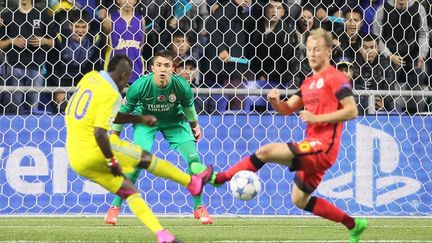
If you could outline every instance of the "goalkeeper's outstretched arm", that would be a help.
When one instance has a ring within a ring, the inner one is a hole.
[[[288,99],[288,101],[284,101],[280,100],[280,93],[278,89],[272,89],[268,94],[268,99],[273,108],[280,114],[283,115],[288,115],[303,107],[303,103],[300,95],[299,92],[295,94]]]

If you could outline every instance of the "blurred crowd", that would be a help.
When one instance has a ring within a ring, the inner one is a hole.
[[[193,87],[212,88],[271,88],[298,89],[303,79],[312,72],[307,63],[305,42],[310,30],[320,26],[332,32],[334,40],[332,63],[349,76],[353,86],[360,94],[366,90],[401,90],[424,91],[431,90],[432,63],[431,54],[432,0],[338,0],[334,1],[302,0],[140,0],[0,0],[1,10],[0,28],[1,70],[0,86],[60,87],[64,88],[76,86],[84,74],[91,70],[102,70],[111,56],[117,53],[125,53],[133,60],[134,68],[130,83],[151,70],[151,62],[154,52],[163,49],[171,50],[176,57],[174,63],[176,72],[190,82]],[[70,95],[62,90],[54,93],[36,92],[2,91],[0,95],[0,114],[29,114],[62,113]],[[431,111],[432,97],[421,96],[359,95],[357,99],[359,110],[366,114],[382,113],[411,114]],[[196,106],[199,112],[213,113],[229,110],[243,110],[247,112],[262,112],[271,109],[265,102],[258,102],[256,97],[248,97],[241,95],[201,95],[196,97]]]

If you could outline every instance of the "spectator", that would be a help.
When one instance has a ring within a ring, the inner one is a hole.
[[[380,50],[385,56],[389,58],[396,71],[396,76],[397,82],[394,83],[394,89],[399,90],[422,90],[426,88],[425,81],[421,74],[424,67],[424,61],[428,54],[428,38],[427,31],[428,29],[425,17],[426,13],[424,7],[415,1],[401,0],[395,0],[384,3],[384,6],[378,10],[374,27],[374,34],[381,37],[380,46]],[[395,101],[397,111],[413,113],[424,110],[426,104],[421,97],[405,97],[398,97]]]
[[[183,62],[178,63],[176,67],[175,72],[186,80],[190,83],[192,87],[198,87],[199,85],[197,66],[197,64],[194,60],[190,59]],[[215,111],[216,105],[215,101],[207,95],[203,96],[196,96],[194,100],[195,107],[197,114],[201,114],[203,112],[207,112],[205,113],[210,114]]]
[[[430,91],[431,89],[432,91],[432,0],[425,0],[421,1],[426,11],[428,29],[429,43],[429,47],[430,51],[425,62],[427,78],[426,77],[425,85],[428,85]],[[429,97],[429,112],[432,112],[432,97]]]
[[[50,12],[54,17],[55,22],[63,29],[71,25],[67,21],[69,17],[68,16],[69,11],[73,9],[79,9],[80,11],[84,11],[90,14],[92,21],[88,24],[90,25],[89,29],[93,32],[90,32],[95,35],[98,34],[101,30],[100,22],[97,16],[96,10],[96,6],[94,0],[48,0],[48,5],[51,10]]]
[[[54,44],[53,38],[54,38],[56,29],[52,27],[53,21],[49,17],[46,10],[42,12],[33,7],[33,0],[21,0],[17,11],[11,12],[7,12],[1,17],[4,21],[4,26],[0,27],[0,48],[6,52],[7,72],[7,77],[10,77],[6,84],[12,86],[26,86],[39,87],[47,86],[41,71],[47,59],[47,52]],[[14,91],[12,95],[10,104],[10,97],[3,97],[3,101],[8,103],[5,109],[6,113],[25,114],[32,113],[36,114],[41,111],[38,111],[39,101],[39,94],[35,92],[24,92]],[[9,96],[5,92],[3,96]]]
[[[188,35],[191,48],[192,48],[191,55],[197,58],[202,57],[202,45],[197,44],[202,38],[200,34],[203,29],[203,22],[204,18],[198,9],[206,6],[199,0],[195,1],[173,0],[168,1],[160,0],[138,0],[136,7],[136,10],[140,15],[145,16],[146,28],[147,35],[146,38],[146,42],[143,47],[143,54],[144,60],[150,60],[155,52],[159,50],[168,48],[172,41],[172,33],[180,30],[184,33],[189,33]],[[118,8],[113,2],[113,0],[97,0],[100,5],[100,15],[103,19],[107,14],[108,11],[112,12],[117,10]]]
[[[253,57],[251,64],[251,69],[256,76],[257,79],[269,81],[277,86],[292,87],[293,83],[291,74],[288,69],[288,62],[292,59],[294,52],[294,24],[286,20],[287,9],[286,8],[281,0],[270,0],[264,10],[264,18],[260,18],[257,24],[257,28],[252,34],[251,40],[252,48],[247,48],[252,52],[247,55]]]
[[[344,14],[341,9],[340,9],[336,7],[333,7],[328,10],[328,15],[329,15],[326,20],[322,23],[322,27],[326,30],[337,36],[339,38],[345,31],[345,23]]]
[[[251,0],[234,0],[226,3],[217,3],[221,5],[209,17],[206,23],[206,29],[209,34],[209,43],[206,47],[206,58],[210,61],[209,65],[210,69],[206,77],[213,80],[227,88],[244,88],[243,78],[248,68],[248,64],[238,62],[234,62],[232,58],[245,58],[245,47],[249,40],[244,27],[255,23],[250,23],[245,19],[252,20],[250,17]],[[235,96],[229,95],[230,104],[229,109],[238,110],[242,108],[242,104],[243,96]]]
[[[195,61],[191,60],[186,60],[186,61],[178,63],[177,68],[176,66],[175,72],[186,80],[193,86],[197,86],[197,65]]]
[[[3,9],[5,8],[11,11],[16,11],[14,10],[18,9],[19,4],[19,0],[1,0],[0,3],[0,8]],[[46,6],[46,0],[33,0],[34,2],[34,7],[40,10],[44,9]]]
[[[69,11],[69,27],[63,30],[56,39],[55,44],[56,49],[60,52],[60,62],[57,62],[54,68],[55,80],[56,78],[58,86],[65,87],[76,86],[84,74],[92,70],[100,70],[99,60],[100,54],[99,50],[100,36],[93,36],[89,34],[89,24],[91,21],[91,16],[87,11],[73,10]],[[65,99],[67,95],[63,92],[57,92],[54,96],[54,112],[63,112],[66,104]]]
[[[103,29],[105,34],[109,36],[108,47],[107,53],[111,57],[116,54],[125,54],[133,61],[133,71],[129,83],[133,83],[137,78],[143,74],[144,69],[144,65],[141,54],[141,47],[143,46],[145,38],[145,30],[146,26],[144,18],[142,15],[135,11],[135,7],[137,0],[116,0],[119,7],[119,9],[112,12],[103,22]],[[105,62],[106,66],[108,62],[107,59]]]
[[[336,64],[337,69],[342,71],[347,77],[349,77],[351,83],[353,83],[353,77],[355,76],[354,71],[356,67],[353,67],[353,63],[351,62],[353,61],[346,57],[338,60]],[[374,96],[375,112],[379,113],[386,112],[384,105],[383,99],[379,96]],[[367,103],[366,104],[361,101],[365,100],[367,102],[368,98],[367,96],[361,96],[356,98],[357,107],[362,114],[364,114],[367,108]],[[360,92],[361,94],[361,89]]]
[[[344,57],[343,53],[344,54],[342,49],[341,47],[341,43],[339,40],[338,36],[334,33],[332,33],[333,43],[332,53],[331,56],[331,60],[330,60],[332,65],[335,65],[337,61],[338,60]]]
[[[356,9],[349,10],[344,14],[345,20],[345,32],[339,39],[341,43],[341,47],[343,51],[343,55],[348,57],[352,59],[355,59],[358,50],[361,44],[361,40],[362,36],[360,30],[363,24],[363,14],[361,8],[354,8]]]
[[[172,38],[172,42],[169,47],[169,50],[173,53],[174,57],[173,64],[175,70],[179,63],[183,62],[191,58],[189,54],[190,50],[190,45],[189,40],[187,35],[180,31],[178,31],[173,34]]]
[[[18,7],[18,1],[14,0],[2,0],[0,5],[1,10],[6,9],[4,8],[11,10],[16,10]]]
[[[199,1],[179,0],[171,0],[171,4],[172,6],[170,15],[170,19],[168,21],[168,26],[172,33],[180,30],[184,33],[188,33],[188,37],[189,43],[192,48],[192,55],[196,58],[202,57],[202,48],[200,45],[196,45],[200,37],[199,35],[203,29],[204,19],[199,11]]]
[[[327,6],[323,4],[319,4],[319,5],[315,7],[315,13],[314,15],[315,17],[318,21],[320,25],[320,27],[324,20],[325,21],[328,15],[327,10]]]
[[[168,48],[172,41],[172,37],[173,29],[169,26],[173,6],[171,1],[159,0],[138,0],[136,7],[137,13],[145,17],[146,28],[146,41],[142,48],[142,53],[144,60],[151,60],[154,53],[160,50],[164,50]],[[102,2],[104,7],[111,10],[111,12],[117,10],[117,6],[112,4],[112,0],[97,0]],[[102,9],[102,17],[107,10]]]
[[[301,3],[304,5],[306,2],[314,6],[318,6],[321,5],[326,8],[335,7],[336,7],[341,9],[347,6],[352,6],[357,4],[357,0],[301,0]]]
[[[337,69],[341,71],[349,78],[351,85],[353,85],[354,70],[353,69],[353,63],[352,59],[343,57],[337,60],[335,65]]]
[[[49,12],[53,17],[56,23],[57,24],[58,24],[60,28],[65,28],[65,25],[67,25],[68,16],[68,12],[72,9],[74,8],[74,4],[66,0],[58,0],[56,1],[50,1],[49,3],[50,11]]]
[[[296,22],[296,28],[294,36],[294,58],[290,64],[290,70],[294,76],[294,83],[299,84],[307,76],[311,73],[311,68],[310,68],[306,58],[306,40],[308,36],[310,31],[318,26],[318,22],[314,17],[314,10],[313,6],[309,5],[305,5],[302,9],[300,16]]]
[[[384,55],[380,54],[378,46],[378,38],[367,34],[362,40],[362,44],[359,50],[359,55],[357,55],[354,64],[354,83],[353,87],[358,90],[388,90],[395,77],[395,73],[388,59]],[[384,97],[377,95],[375,98],[375,108],[379,107],[379,110],[391,110],[392,97]],[[363,113],[367,111],[368,103],[368,96],[361,96],[359,104],[359,112]],[[376,104],[378,100],[379,104]]]
[[[360,5],[363,10],[363,21],[364,23],[361,29],[361,32],[365,34],[372,34],[373,32],[373,25],[375,18],[376,13],[377,11],[383,4],[386,0],[360,0]]]

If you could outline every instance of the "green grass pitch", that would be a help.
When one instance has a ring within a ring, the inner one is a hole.
[[[274,242],[347,242],[348,232],[342,225],[333,223],[326,220],[312,217],[300,218],[285,217],[281,218],[216,217],[214,225],[204,226],[192,218],[187,216],[178,218],[160,217],[161,223],[185,242],[217,242],[221,243],[236,242],[263,242],[267,243]],[[125,242],[155,242],[154,236],[134,217],[120,217],[118,226],[104,225],[103,217],[87,217],[83,216],[71,217],[20,217],[6,216],[0,218],[0,242]],[[430,217],[421,219],[411,218],[375,218],[369,219],[369,226],[365,232],[362,242],[386,242],[390,243],[403,242],[432,242],[432,220]]]

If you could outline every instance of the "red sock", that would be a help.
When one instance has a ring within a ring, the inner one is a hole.
[[[259,170],[264,164],[264,162],[257,158],[258,157],[254,154],[251,155],[238,162],[227,170],[228,171],[218,173],[215,180],[215,183],[220,184],[230,180],[236,173],[242,170],[246,170],[255,172]]]
[[[339,209],[335,206],[324,199],[315,197],[312,197],[305,208],[305,210],[311,212],[315,215],[328,219],[332,221],[344,224],[348,229],[350,229],[354,228],[355,224],[354,218],[353,218],[347,214],[343,211]]]

